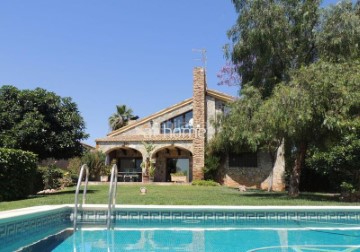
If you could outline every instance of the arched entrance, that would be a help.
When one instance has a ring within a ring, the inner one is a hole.
[[[121,147],[116,149],[111,150],[108,154],[109,161],[113,163],[115,159],[118,167],[118,182],[142,182],[142,170],[141,165],[143,158],[141,153],[137,150],[132,148],[125,147]]]
[[[176,146],[171,145],[171,146],[164,147],[158,150],[153,153],[152,158],[155,162],[156,167],[155,172],[154,181],[159,182],[171,182],[171,178],[170,174],[173,173],[181,172],[185,174],[187,178],[187,182],[192,182],[192,153],[188,150],[184,148]]]

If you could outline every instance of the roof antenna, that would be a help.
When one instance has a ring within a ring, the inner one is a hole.
[[[202,61],[203,67],[205,70],[206,72],[207,62],[206,49],[202,48],[204,49],[192,49],[192,52],[201,53],[201,59],[197,58],[193,60],[199,61]]]

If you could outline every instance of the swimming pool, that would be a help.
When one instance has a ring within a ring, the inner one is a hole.
[[[175,207],[165,206],[118,206],[115,211],[115,222],[112,230],[106,230],[104,223],[106,212],[106,206],[88,206],[80,212],[82,223],[80,228],[74,233],[71,227],[72,209],[69,205],[54,209],[34,212],[0,219],[0,251],[12,251],[26,246],[25,251],[67,251],[237,251],[360,251],[360,207],[329,207],[325,208],[317,207],[228,207],[208,206],[204,207],[182,206]],[[32,243],[32,248],[27,246]]]

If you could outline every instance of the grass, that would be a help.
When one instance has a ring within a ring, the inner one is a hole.
[[[171,185],[167,186],[153,185],[145,185],[149,192],[145,195],[140,195],[140,185],[119,185],[117,195],[117,204],[158,205],[227,205],[240,206],[279,205],[283,206],[306,205],[319,205],[323,206],[332,205],[359,205],[359,203],[350,203],[340,202],[337,195],[317,193],[303,193],[296,199],[289,198],[285,192],[280,193],[259,191],[240,192],[235,189],[221,186],[217,187],[186,186],[182,185]],[[32,196],[27,199],[8,202],[0,202],[0,211],[27,207],[41,205],[70,204],[74,204],[74,198],[75,188],[71,187],[53,194]],[[86,202],[90,204],[107,204],[108,196],[108,185],[91,185],[88,189],[87,200]]]

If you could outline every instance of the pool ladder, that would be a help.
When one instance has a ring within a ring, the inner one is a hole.
[[[110,182],[109,192],[108,205],[107,222],[107,228],[110,229],[112,221],[112,218],[113,216],[115,221],[115,218],[113,215],[113,212],[115,208],[116,204],[117,184],[118,173],[118,169],[116,164],[115,163],[112,167],[111,171]]]
[[[88,166],[85,164],[81,167],[75,194],[75,201],[73,219],[73,227],[75,231],[78,223],[78,211],[86,202],[87,185],[88,185],[89,170]],[[115,208],[116,202],[117,185],[117,181],[118,169],[116,164],[112,165],[110,181],[109,190],[108,206],[106,220],[106,225],[108,229],[110,229],[112,222],[113,224],[112,218],[115,219],[113,215],[113,212]],[[85,173],[85,180],[83,194],[82,201],[83,202],[79,203],[79,195],[80,189],[84,175],[84,171]]]
[[[81,167],[75,194],[75,201],[73,219],[73,227],[76,231],[78,210],[79,206],[81,209],[83,204],[84,205],[86,201],[86,196],[88,181],[89,173],[89,169],[87,165],[85,164]],[[85,171],[85,181],[83,193],[82,201],[79,205],[79,193],[80,189],[84,174]]]

